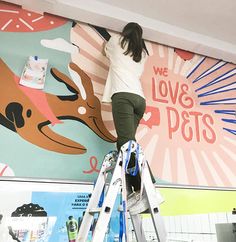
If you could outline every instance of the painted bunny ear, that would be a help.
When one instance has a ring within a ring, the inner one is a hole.
[[[68,65],[68,69],[71,77],[74,83],[79,90],[80,92],[80,94],[83,100],[86,100],[87,98],[87,94],[82,82],[82,80],[79,74],[79,73],[74,70],[76,68],[72,69],[71,66],[72,65],[73,65],[72,63]]]
[[[75,63],[71,62],[68,67],[72,78],[75,83],[77,87],[80,91],[80,93],[83,99],[86,100],[89,96],[90,95],[94,95],[93,85],[92,84],[91,79],[82,69],[78,67]]]
[[[72,93],[79,94],[80,94],[80,90],[77,86],[68,76],[61,72],[57,69],[55,68],[51,68],[50,73],[51,71],[52,76],[59,82],[61,82],[65,84],[68,90],[72,92]]]

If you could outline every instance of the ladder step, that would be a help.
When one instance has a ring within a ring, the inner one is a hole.
[[[99,208],[95,208],[89,209],[89,213],[92,215],[98,213],[100,213],[102,209],[103,208],[97,207]]]

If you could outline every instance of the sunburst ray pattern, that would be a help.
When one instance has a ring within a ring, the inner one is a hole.
[[[210,58],[205,58],[203,62],[198,67],[194,67],[194,71],[192,71],[190,75],[186,76],[193,84],[195,88],[195,92],[198,98],[198,104],[206,106],[211,107],[214,112],[220,116],[222,123],[222,128],[226,131],[232,134],[236,135],[236,69],[235,65],[221,61],[213,60],[217,63],[214,64]],[[204,68],[206,61],[208,64],[206,70]]]
[[[236,98],[235,94],[236,84],[235,79],[236,69],[235,65],[222,61],[179,50],[158,44],[147,42],[150,56],[147,61],[142,79],[142,83],[147,103],[147,108],[136,135],[137,141],[141,144],[155,176],[165,181],[179,184],[213,186],[236,186],[236,173],[235,164],[236,160],[235,146],[236,124],[235,120],[236,116]],[[77,24],[71,30],[71,41],[80,48],[80,52],[72,56],[72,60],[84,70],[92,79],[96,95],[101,99],[109,65],[108,61],[102,53],[102,47],[105,41],[95,29],[86,24]],[[108,129],[115,134],[110,106],[102,105],[102,112],[104,121]]]

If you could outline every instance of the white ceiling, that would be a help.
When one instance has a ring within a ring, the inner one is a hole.
[[[121,31],[122,27],[128,22],[133,21],[137,22],[144,28],[144,37],[149,40],[174,47],[180,48],[211,57],[231,62],[236,63],[236,0],[39,0],[14,0],[6,2],[16,3],[27,9],[39,12],[47,12],[69,18],[117,31]]]
[[[236,43],[236,13],[235,15],[236,7],[236,1],[234,0],[161,0],[118,0],[100,0],[98,1],[104,3],[134,12],[155,20],[160,21],[195,32],[228,42],[233,44]]]

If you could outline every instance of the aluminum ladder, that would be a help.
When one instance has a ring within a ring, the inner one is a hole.
[[[142,186],[148,200],[149,208],[148,210],[151,215],[152,220],[158,242],[167,242],[167,234],[165,228],[163,219],[160,214],[159,205],[163,200],[160,194],[156,189],[152,181],[150,172],[141,147],[134,141],[129,141],[121,147],[119,154],[115,151],[110,152],[105,156],[94,188],[80,226],[76,242],[86,242],[90,228],[92,224],[95,214],[98,214],[98,219],[95,226],[91,242],[102,242],[104,239],[111,216],[111,215],[117,196],[121,190],[122,198],[126,195],[126,188],[124,176],[124,160],[127,156],[127,152],[137,152],[139,169],[143,185]],[[134,215],[130,215],[137,242],[146,242],[145,234],[142,226],[142,222],[140,214]],[[102,207],[98,207],[99,200],[104,190],[104,185],[108,188],[106,189]],[[122,237],[122,242],[128,242],[129,240],[128,235]],[[128,215],[127,206],[123,208],[123,212]],[[108,175],[111,171],[112,176],[111,179],[107,179]],[[126,229],[127,227],[127,215],[126,217]],[[137,150],[138,145],[139,147],[138,151]],[[126,197],[124,201],[127,201]]]

